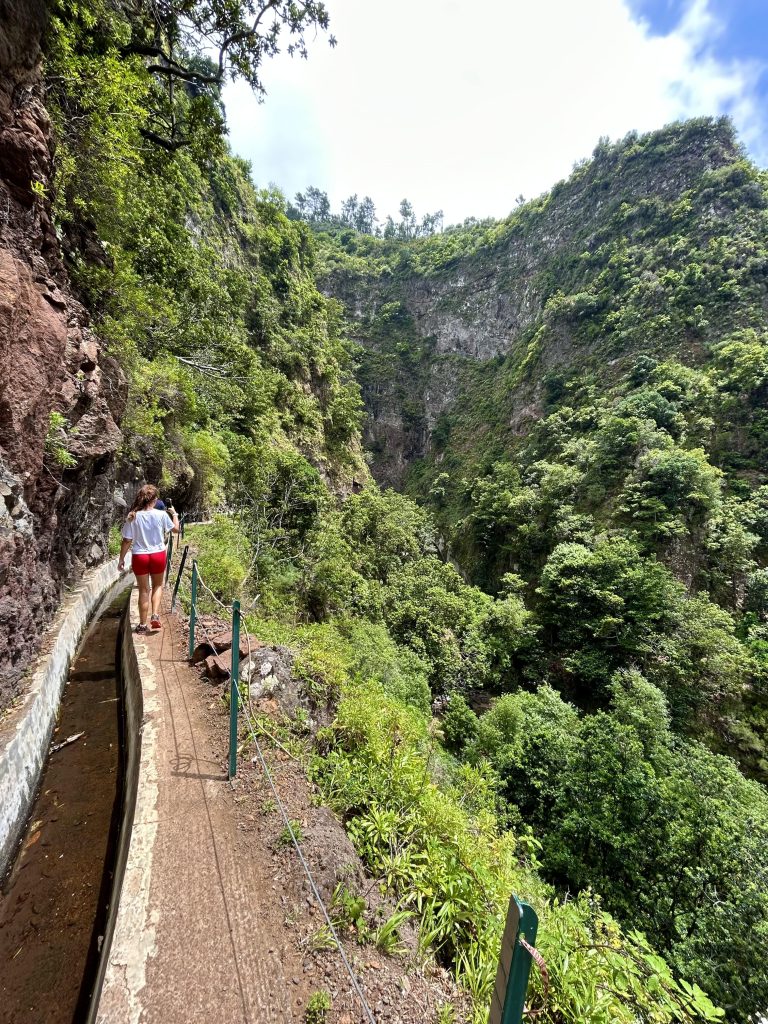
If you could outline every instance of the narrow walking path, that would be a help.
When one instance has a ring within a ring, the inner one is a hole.
[[[396,910],[379,892],[379,880],[367,877],[342,825],[320,801],[301,764],[281,746],[264,751],[275,788],[273,792],[252,752],[241,758],[234,783],[227,782],[228,715],[223,686],[204,681],[186,659],[186,640],[180,620],[165,611],[160,633],[133,636],[144,703],[139,781],[129,854],[96,1024],[262,1024],[304,1022],[313,999],[321,995],[331,1003],[327,1024],[425,1024],[441,1019],[440,1009],[449,1001],[457,1008],[456,1021],[462,1020],[465,1002],[445,970],[418,954],[415,929],[402,931],[409,954],[391,956],[368,940],[361,942],[354,925],[339,925],[347,963],[325,933],[324,920],[276,806],[275,794],[301,835],[301,848],[327,908],[339,884],[365,896],[369,932]],[[264,697],[259,711],[279,722],[280,703]],[[262,648],[265,658],[281,657],[278,648]],[[137,592],[131,600],[132,622],[137,622]]]
[[[230,1024],[299,1020],[306,997],[304,987],[290,983],[291,975],[302,975],[301,957],[286,932],[284,915],[273,892],[275,867],[271,849],[257,831],[244,835],[238,824],[236,795],[226,779],[221,737],[214,736],[198,674],[182,660],[179,625],[174,617],[164,616],[165,625],[158,635],[134,636],[144,688],[144,723],[142,731],[142,768],[129,861],[98,1017],[100,1024],[194,1024],[224,1019]],[[136,593],[132,597],[132,618],[136,621]]]

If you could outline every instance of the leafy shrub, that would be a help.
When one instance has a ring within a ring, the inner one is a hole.
[[[429,710],[431,695],[427,679],[428,665],[411,650],[396,643],[383,625],[370,623],[363,620],[348,619],[339,623],[339,629],[351,644],[350,676],[362,681],[368,679],[381,683],[390,696],[425,713]]]
[[[212,525],[197,530],[197,535],[205,538],[197,554],[198,567],[205,584],[221,601],[228,603],[242,596],[243,588],[248,578],[251,549],[249,542],[236,520],[232,520],[222,515],[217,515]],[[201,605],[208,600],[204,590],[200,590]]]
[[[109,531],[108,544],[108,552],[111,558],[118,555],[120,551],[122,538],[120,526],[112,526]]]
[[[322,1024],[326,1021],[328,1012],[332,1007],[332,1001],[330,993],[325,990],[321,990],[312,994],[308,1000],[305,1015],[306,1024]]]
[[[718,1021],[723,1017],[699,988],[677,980],[639,932],[625,935],[589,893],[566,903],[557,902],[520,860],[514,835],[500,832],[492,812],[484,811],[474,818],[433,782],[429,771],[436,751],[424,718],[387,697],[381,688],[347,685],[334,728],[336,741],[328,755],[315,761],[313,772],[331,806],[350,817],[349,832],[366,864],[420,921],[420,937],[424,948],[432,947],[476,998],[475,1020],[484,1020],[495,973],[500,935],[510,890],[533,900],[542,917],[539,945],[548,963],[551,985],[542,1020],[559,1023],[634,1024],[639,1019],[667,1022]],[[534,978],[532,1007],[540,1006],[540,982]]]
[[[477,717],[468,704],[465,698],[458,694],[452,694],[449,699],[447,707],[441,719],[441,727],[446,748],[454,754],[460,753],[467,745],[472,743],[476,738],[478,730],[478,722]]]
[[[54,464],[61,469],[71,469],[77,465],[77,459],[67,450],[66,443],[69,431],[69,425],[65,417],[61,413],[53,411],[49,415],[49,425],[45,440],[45,451],[52,459]]]

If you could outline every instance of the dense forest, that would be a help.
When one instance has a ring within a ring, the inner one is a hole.
[[[766,919],[745,891],[764,885],[764,790],[744,778],[766,781],[766,496],[765,436],[766,176],[745,159],[728,122],[703,120],[597,148],[592,159],[541,199],[518,208],[506,222],[466,226],[405,246],[328,225],[321,237],[325,289],[346,299],[365,349],[359,373],[373,425],[374,467],[392,475],[395,454],[400,484],[434,514],[441,549],[469,581],[501,600],[517,601],[526,626],[483,682],[472,673],[447,689],[446,740],[458,757],[474,765],[487,758],[498,772],[502,805],[541,839],[544,871],[560,888],[594,886],[610,909],[629,924],[640,912],[671,962],[688,971],[719,928],[705,917],[723,912],[733,882],[754,941]],[[494,304],[517,299],[523,281],[531,311],[504,338],[497,325],[478,324],[471,287],[491,293],[481,310],[492,322]],[[733,977],[722,986],[723,953],[709,947],[709,973],[694,976],[729,1009],[740,984]],[[478,683],[503,696],[478,720],[465,700]],[[755,976],[742,979],[745,1008],[761,985]],[[453,283],[461,276],[471,284],[457,295]],[[740,862],[752,881],[736,884]]]
[[[302,53],[307,29],[328,27],[323,5],[273,4],[264,28],[235,44],[242,6],[58,0],[44,46],[47,101],[58,143],[54,187],[34,186],[38,203],[51,205],[71,281],[128,382],[121,466],[156,483],[181,507],[220,510],[200,549],[201,572],[219,596],[247,600],[255,635],[292,646],[306,691],[334,707],[333,722],[307,740],[306,766],[380,884],[419,922],[422,951],[453,971],[473,997],[477,1022],[486,1015],[506,903],[512,889],[537,905],[550,987],[533,978],[530,1005],[552,1024],[717,1021],[748,1024],[768,1008],[768,812],[765,720],[768,713],[768,483],[763,449],[768,360],[765,332],[768,180],[744,158],[728,122],[703,120],[600,146],[570,179],[499,222],[470,223],[441,232],[408,209],[378,238],[362,223],[305,222],[307,196],[291,204],[227,149],[220,89],[225,58],[258,90],[260,62],[285,42]],[[55,412],[50,435],[51,469],[66,487],[77,481],[76,438]],[[195,30],[221,42],[220,64],[194,46]],[[509,313],[504,330],[492,326],[488,308]]]

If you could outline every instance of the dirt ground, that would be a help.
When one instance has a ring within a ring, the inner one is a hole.
[[[231,806],[237,825],[235,858],[260,859],[265,883],[273,895],[253,939],[268,956],[278,956],[290,990],[290,1003],[296,1020],[306,1019],[307,1003],[320,991],[328,992],[333,1003],[324,1020],[346,1024],[369,1021],[336,946],[330,941],[324,918],[295,849],[287,835],[282,815],[252,743],[241,748],[237,777],[231,784]],[[260,741],[276,790],[290,820],[299,823],[302,852],[328,910],[338,882],[364,896],[370,909],[369,920],[379,924],[395,908],[382,900],[376,880],[367,876],[341,824],[328,809],[319,804],[319,795],[298,761],[270,740]],[[398,955],[387,955],[371,943],[360,945],[353,927],[341,924],[338,929],[348,959],[375,1021],[426,1024],[438,1020],[440,1008],[452,1003],[456,1015],[445,1018],[458,1022],[466,1019],[467,999],[457,990],[446,970],[417,958],[415,929],[405,929],[402,936],[409,952]],[[229,714],[226,698],[227,684],[206,679],[204,663],[196,667],[195,712],[205,724],[205,743],[210,763],[225,773],[227,765]],[[252,711],[279,720],[282,714],[277,698],[271,696],[252,701]],[[275,648],[262,648],[259,659],[285,668],[285,652]],[[180,651],[187,654],[186,623],[177,619],[172,625]],[[210,635],[226,631],[226,623],[209,615],[203,624]]]

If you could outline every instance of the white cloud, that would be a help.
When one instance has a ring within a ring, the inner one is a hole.
[[[311,183],[328,191],[335,205],[352,192],[371,194],[381,214],[393,212],[406,194],[419,212],[443,208],[448,223],[469,216],[506,215],[518,194],[535,196],[569,173],[574,161],[589,155],[600,136],[621,137],[630,129],[648,130],[682,117],[731,111],[746,141],[758,151],[760,141],[756,89],[760,66],[746,62],[719,63],[709,45],[720,28],[704,0],[693,0],[677,30],[665,37],[653,37],[622,0],[542,0],[526,5],[496,0],[477,6],[474,16],[455,0],[366,0],[329,0],[333,31],[340,41],[334,50],[319,36],[306,62],[281,56],[263,68],[268,100],[260,106],[242,83],[228,86],[225,95],[234,150],[252,161],[255,182],[279,184],[289,196]]]

